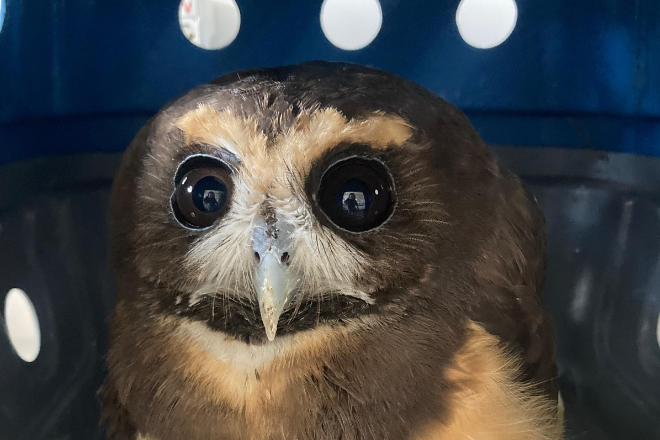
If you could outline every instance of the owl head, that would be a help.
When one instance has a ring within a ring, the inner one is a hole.
[[[465,261],[477,258],[489,233],[498,167],[462,112],[421,87],[389,73],[356,65],[317,62],[294,66],[234,73],[199,87],[164,107],[139,133],[127,151],[112,194],[112,259],[117,275],[120,299],[145,304],[170,314],[204,322],[207,326],[248,343],[262,344],[284,335],[322,325],[348,325],[371,313],[400,313],[411,300],[421,304],[430,299],[428,289],[418,289],[431,274],[451,280],[463,269]]]

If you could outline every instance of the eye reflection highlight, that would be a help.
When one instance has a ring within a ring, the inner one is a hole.
[[[355,217],[363,217],[371,204],[374,193],[374,189],[369,187],[361,178],[353,178],[346,181],[339,189],[339,195],[341,195],[341,209],[343,213]]]
[[[209,176],[202,179],[196,184],[192,190],[193,194],[193,201],[197,208],[204,212],[211,213],[218,211],[224,206],[227,196],[227,188],[223,183],[213,176]]]
[[[349,215],[358,216],[363,216],[365,208],[365,198],[364,193],[360,192],[346,192],[343,196],[343,211]]]

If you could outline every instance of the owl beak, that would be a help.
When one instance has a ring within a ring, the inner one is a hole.
[[[288,269],[282,262],[282,258],[279,252],[268,251],[262,257],[257,271],[256,280],[256,287],[261,317],[268,340],[273,341],[276,335],[279,318],[290,301],[297,282]]]
[[[291,243],[289,238],[291,226],[279,222],[268,225],[260,221],[253,233],[253,252],[258,261],[258,266],[256,270],[255,285],[260,312],[268,341],[273,341],[276,335],[279,318],[291,301],[294,292],[300,281],[300,276],[288,266],[292,250]]]

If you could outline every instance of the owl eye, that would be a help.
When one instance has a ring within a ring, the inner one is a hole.
[[[176,218],[184,226],[196,229],[202,229],[210,226],[227,212],[230,202],[231,193],[233,188],[230,169],[222,162],[211,158],[204,157],[190,159],[181,164],[177,173],[176,185],[172,199],[172,208]]]
[[[377,160],[358,157],[351,157],[337,162],[328,168],[323,174],[316,199],[319,206],[331,222],[340,228],[353,232],[364,232],[378,227],[388,220],[393,211],[396,196],[392,177],[383,163]]]

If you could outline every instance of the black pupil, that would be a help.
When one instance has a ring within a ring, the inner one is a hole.
[[[191,192],[193,202],[196,208],[205,213],[213,213],[219,211],[225,205],[227,198],[227,186],[214,176],[208,176],[199,180],[192,188],[188,188]]]
[[[376,160],[363,158],[351,158],[335,164],[326,171],[322,178],[318,193],[318,202],[319,206],[330,220],[339,227],[354,232],[363,232],[378,227],[388,219],[393,209],[394,201],[394,195],[393,184],[389,173],[382,163]]]

